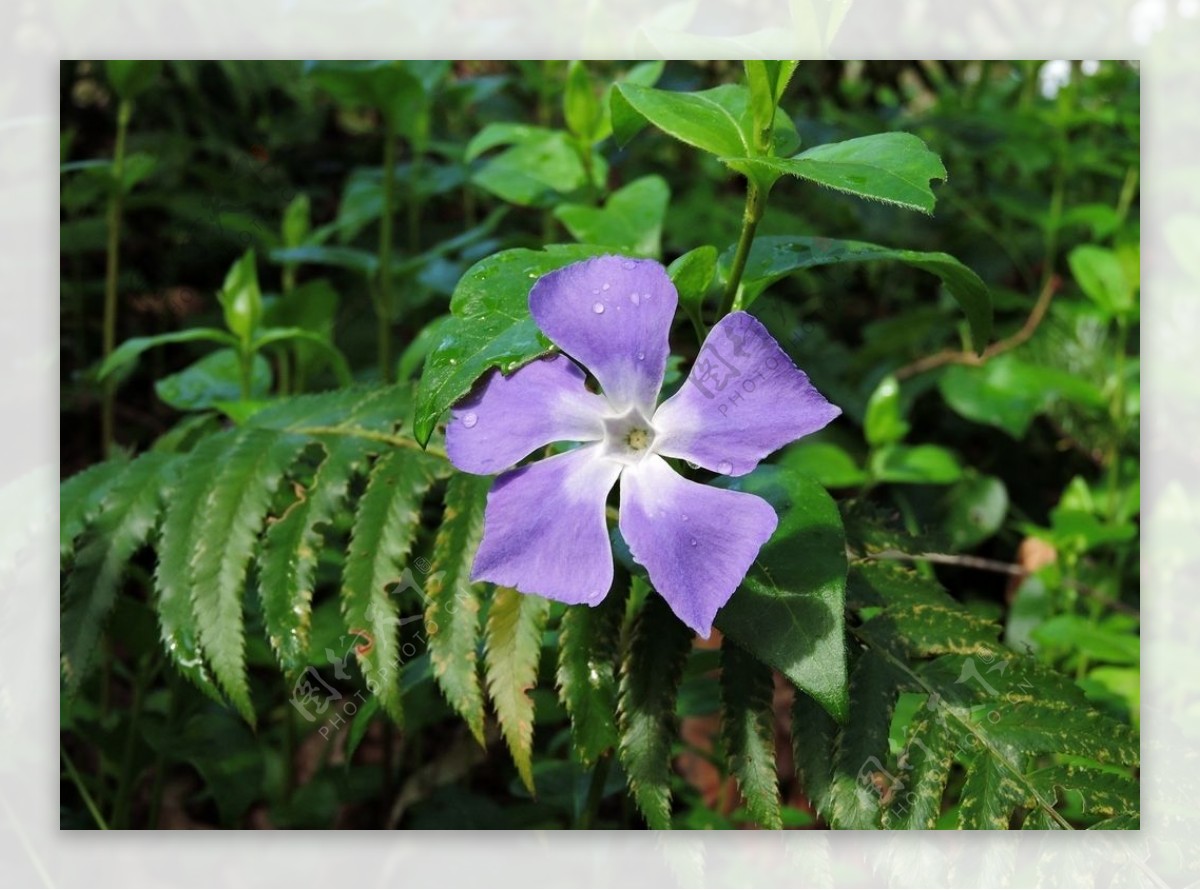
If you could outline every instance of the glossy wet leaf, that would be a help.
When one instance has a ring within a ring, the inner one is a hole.
[[[767,500],[780,516],[777,531],[762,549],[741,586],[717,616],[715,624],[721,631],[760,660],[777,669],[839,719],[845,718],[847,698],[844,634],[844,607],[846,572],[845,539],[837,507],[824,488],[813,479],[764,464],[747,476],[720,480],[725,487],[755,494]]]
[[[656,174],[636,180],[612,193],[601,209],[585,204],[562,204],[553,212],[575,239],[582,243],[609,246],[624,254],[656,258],[661,255],[661,234],[670,194],[666,181]]]
[[[241,369],[237,350],[223,349],[209,354],[181,371],[163,378],[155,383],[155,392],[162,401],[178,410],[191,411],[208,409],[223,401],[233,401],[241,398]],[[273,378],[270,365],[262,355],[255,355],[252,365],[250,397],[262,399],[270,392]]]

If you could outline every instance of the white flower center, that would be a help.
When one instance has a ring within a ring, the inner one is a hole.
[[[632,407],[622,414],[606,416],[604,420],[605,435],[603,455],[625,465],[634,465],[653,452],[653,446],[656,436],[652,424],[638,408]]]

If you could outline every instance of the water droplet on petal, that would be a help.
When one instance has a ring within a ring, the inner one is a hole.
[[[681,517],[682,521],[687,522],[689,518],[686,514],[682,514]]]
[[[732,472],[733,466],[730,461],[725,460],[720,462],[718,466],[718,473],[722,475],[726,475]]]
[[[604,291],[608,291],[610,288],[610,284],[606,282],[604,284],[603,282],[601,289]]]
[[[646,358],[644,352],[639,352],[637,355],[637,359],[638,361],[642,361]]]
[[[636,292],[631,293],[629,298],[633,305],[637,306],[640,302],[641,296]]]
[[[599,288],[594,288],[592,291],[593,295],[597,295],[601,292]]]
[[[468,412],[462,416],[462,425],[467,428],[472,428],[476,425],[478,420],[477,415],[473,412]]]
[[[693,538],[691,539],[690,540],[690,545],[694,547],[698,545],[698,543],[697,539]]]
[[[627,261],[623,263],[623,268],[629,270],[635,268],[635,263],[632,261]]]
[[[603,303],[596,301],[592,307],[595,314],[601,314],[605,311],[605,307]]]

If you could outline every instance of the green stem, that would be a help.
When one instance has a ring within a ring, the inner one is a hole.
[[[126,136],[133,107],[128,100],[122,100],[118,107],[117,128],[112,170],[112,190],[108,201],[104,316],[103,321],[103,357],[107,358],[115,348],[117,307],[117,293],[119,266],[119,244],[122,210],[123,182]],[[102,441],[105,456],[111,452],[114,436],[113,412],[115,390],[112,381],[105,384],[102,409]]]
[[[578,820],[577,827],[582,830],[591,829],[595,823],[599,807],[602,801],[612,760],[612,752],[602,755],[594,767],[585,807]]]
[[[1123,224],[1128,214],[1134,196],[1137,190],[1139,178],[1138,166],[1134,165],[1129,167],[1119,195],[1116,211],[1119,223]]]
[[[723,317],[742,308],[741,281],[757,227],[765,210],[766,196],[755,183],[747,181],[747,195],[743,219],[743,225],[721,307],[719,317]]]
[[[378,358],[381,377],[386,384],[392,380],[391,355],[391,262],[392,232],[395,190],[396,136],[394,122],[389,119],[385,125],[385,139],[383,157],[383,204],[380,227],[379,258],[379,290],[376,305],[378,333]]]
[[[129,812],[134,782],[133,761],[145,691],[156,665],[156,658],[147,657],[142,660],[134,684],[133,699],[130,709],[130,721],[122,756],[121,766],[111,821],[115,828],[129,828]]]
[[[241,396],[242,400],[246,401],[250,400],[252,393],[252,383],[254,354],[244,344],[239,350],[239,377]]]
[[[76,787],[86,807],[101,830],[108,830],[109,826],[104,819],[71,759],[64,749],[60,749],[62,758],[72,782]]]

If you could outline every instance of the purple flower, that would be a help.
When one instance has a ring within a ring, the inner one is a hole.
[[[530,312],[544,334],[565,353],[529,363],[506,377],[494,371],[476,391],[454,407],[446,435],[447,454],[456,468],[475,474],[502,473],[488,495],[483,536],[471,577],[572,604],[597,605],[607,594],[613,581],[613,558],[606,522],[606,498],[620,479],[619,529],[633,556],[678,617],[705,638],[719,609],[727,602],[779,522],[773,508],[759,497],[685,480],[663,458],[678,458],[722,475],[742,476],[774,450],[827,424],[840,413],[811,384],[758,321],[742,311],[726,316],[711,330],[681,390],[656,408],[669,352],[668,336],[679,297],[665,270],[658,262],[605,256],[571,265],[542,277],[530,291]],[[538,449],[555,442],[581,442],[580,447],[513,469],[514,464]],[[604,394],[589,392],[580,364],[593,374]]]

